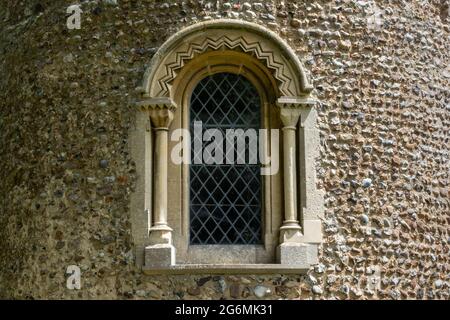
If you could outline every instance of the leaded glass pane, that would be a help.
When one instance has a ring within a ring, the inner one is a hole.
[[[237,154],[237,158],[247,158],[246,164],[214,164],[210,165],[194,163],[190,165],[190,244],[254,244],[261,243],[261,180],[259,164],[248,164],[249,153],[246,149],[246,155]],[[225,138],[226,129],[259,129],[261,121],[260,97],[254,86],[244,77],[229,73],[219,73],[202,79],[194,90],[191,98],[190,113],[192,140],[192,159],[194,159],[194,142],[193,127],[194,121],[202,121],[203,131],[209,128],[219,129]]]

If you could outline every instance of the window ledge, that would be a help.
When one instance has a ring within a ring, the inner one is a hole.
[[[276,274],[305,274],[309,268],[303,266],[275,264],[181,264],[165,267],[143,267],[143,272],[148,275],[167,274]]]

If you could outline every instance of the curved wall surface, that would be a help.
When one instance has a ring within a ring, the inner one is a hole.
[[[36,299],[52,298],[161,299],[240,298],[337,299],[449,299],[449,180],[450,74],[449,7],[442,1],[426,1],[416,4],[406,1],[295,1],[235,2],[197,1],[158,2],[150,1],[85,1],[81,3],[81,30],[69,30],[66,25],[68,1],[28,1],[24,4],[6,0],[0,4],[0,273],[0,297]],[[130,153],[129,135],[135,124],[135,101],[149,62],[160,46],[174,33],[197,22],[221,18],[241,19],[254,22],[275,32],[294,49],[313,82],[321,137],[317,187],[325,192],[324,242],[319,249],[319,263],[303,275],[144,275],[135,263],[136,252],[131,229],[130,196],[136,186],[136,164]],[[80,266],[81,272],[81,290],[68,290],[66,270],[69,265]],[[373,285],[373,279],[379,279],[379,285]]]

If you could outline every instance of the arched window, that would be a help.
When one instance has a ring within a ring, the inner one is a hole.
[[[298,272],[317,262],[318,244],[322,241],[323,193],[316,188],[315,176],[319,139],[311,84],[299,59],[290,47],[275,33],[253,23],[223,19],[195,24],[176,33],[163,44],[153,58],[145,74],[140,99],[136,104],[141,111],[136,118],[136,127],[130,138],[138,177],[136,188],[131,198],[132,232],[136,248],[137,263],[148,273],[175,272],[197,272],[220,273],[232,270],[242,272]],[[244,147],[223,148],[223,155],[211,146],[218,143],[229,144],[227,130],[266,130],[267,135],[256,134],[258,151],[251,151],[252,133],[246,131]],[[187,148],[181,153],[190,155],[190,163],[176,163],[168,156],[181,142]],[[228,163],[229,152],[236,153],[236,162]],[[271,162],[261,161],[260,154],[268,155]],[[195,134],[197,122],[201,122],[199,137]],[[258,153],[256,163],[249,160]],[[177,133],[188,132],[188,137]]]
[[[193,163],[190,164],[190,241],[191,245],[208,244],[262,244],[261,232],[262,220],[262,195],[260,165],[254,161],[258,154],[250,154],[258,151],[257,133],[261,126],[261,99],[258,92],[251,82],[241,75],[229,73],[218,73],[206,77],[199,82],[193,91],[190,102],[190,124],[192,141],[191,146]],[[219,135],[221,141],[212,141],[212,143],[219,143],[223,151],[215,161],[209,161],[203,158],[205,143],[202,138],[206,130],[211,130]],[[238,131],[244,133],[251,133],[245,141],[245,145],[240,148],[236,147],[237,142],[233,134]],[[194,127],[196,123],[201,125],[203,135],[195,135]],[[232,146],[227,149],[225,139],[233,137]],[[201,144],[204,148],[195,148]],[[252,143],[257,145],[249,147]]]

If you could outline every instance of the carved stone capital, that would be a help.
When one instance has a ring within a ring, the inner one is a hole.
[[[166,97],[161,97],[157,98],[151,98],[139,101],[135,104],[143,111],[148,112],[150,118],[153,126],[157,130],[168,130],[169,127],[173,119],[176,108],[175,104],[170,98]]]
[[[303,108],[307,106],[307,105],[311,105],[315,103],[313,99],[305,97],[295,97],[281,96],[277,101],[277,105],[279,109],[280,113],[280,117],[283,124],[284,128],[289,129],[295,129],[301,114]]]
[[[149,110],[149,114],[152,124],[152,125],[155,129],[156,130],[168,130],[169,127],[174,118],[173,113],[171,110],[167,109],[152,109],[154,110]]]
[[[313,105],[317,103],[317,101],[309,97],[297,96],[281,96],[277,101],[277,105],[280,107],[297,109],[295,108],[301,108],[306,105]]]
[[[282,122],[283,126],[283,129],[291,129],[296,130],[296,126],[300,117],[301,113],[301,110],[297,109],[287,108],[281,107],[280,110],[280,118]]]

